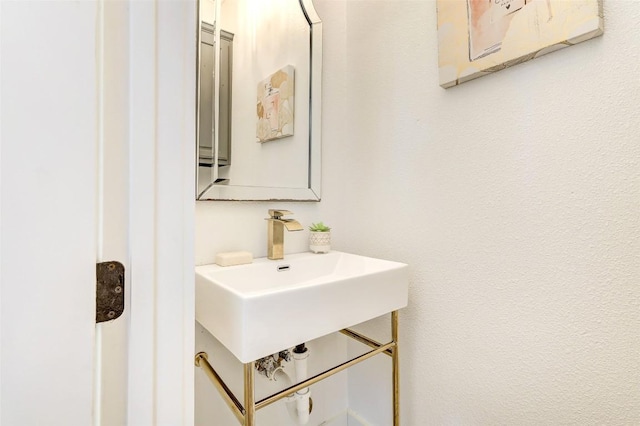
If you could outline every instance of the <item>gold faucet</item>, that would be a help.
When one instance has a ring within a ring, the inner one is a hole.
[[[282,216],[292,214],[292,212],[285,210],[279,210],[269,209],[269,216],[271,217],[264,219],[268,221],[268,259],[276,260],[284,258],[284,227],[289,231],[298,231],[303,230],[302,225],[294,219],[283,219]]]

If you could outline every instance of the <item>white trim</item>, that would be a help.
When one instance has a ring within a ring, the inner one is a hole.
[[[98,135],[100,156],[98,166],[99,191],[98,212],[98,234],[97,261],[117,260],[124,264],[125,270],[129,272],[129,156],[129,28],[129,9],[127,3],[100,0],[98,22],[98,55],[99,125]],[[129,308],[117,320],[96,324],[96,358],[94,409],[94,426],[126,425],[128,388],[128,344]],[[125,275],[125,301],[130,299],[130,276]]]
[[[351,426],[373,426],[373,424],[369,422],[357,413],[351,409],[347,409],[348,421],[348,425]]]
[[[195,325],[194,292],[194,226],[195,216],[194,181],[193,176],[195,165],[195,73],[194,65],[196,61],[196,2],[157,2],[157,82],[156,163],[157,167],[156,180],[156,269],[157,273],[156,304],[156,369],[157,398],[156,405],[157,424],[176,425],[193,424],[194,329]]]
[[[2,247],[4,246],[2,236],[2,198],[3,200],[2,193],[3,186],[2,181],[2,173],[0,173],[0,259],[2,259]],[[2,342],[2,287],[2,279],[3,275],[2,270],[2,263],[0,260],[0,345]],[[1,64],[2,52],[2,43],[0,43],[0,130],[2,125],[2,92],[1,88],[2,76],[2,68]],[[3,143],[2,132],[0,131],[0,167],[2,164],[2,147]],[[0,423],[2,418],[2,386],[0,386]],[[0,36],[2,33],[2,6],[0,3]],[[2,366],[2,350],[0,350],[0,367]],[[2,368],[0,368],[0,384],[2,383]]]
[[[351,409],[347,408],[347,409],[334,416],[327,420],[322,422],[319,426],[374,426],[370,423]]]
[[[128,373],[129,380],[127,424],[132,425],[155,424],[154,400],[155,372],[155,227],[155,77],[155,3],[130,1],[130,136],[129,154],[130,158],[130,232],[129,236],[130,260],[129,342]]]
[[[96,159],[97,177],[96,181],[97,205],[96,214],[97,218],[96,259],[100,262],[103,258],[103,249],[104,229],[103,225],[104,217],[104,95],[104,6],[103,0],[97,0],[96,35],[96,81],[98,101],[96,118],[97,122],[97,154]],[[95,334],[94,349],[93,394],[92,402],[93,426],[100,426],[102,413],[102,387],[103,363],[102,328],[101,324],[96,324]]]
[[[195,216],[194,183],[195,97],[195,87],[196,11],[195,3],[186,1],[156,2],[130,1],[130,149],[131,167],[130,222],[131,278],[128,425],[154,425],[158,424],[193,425],[194,269],[194,226]]]

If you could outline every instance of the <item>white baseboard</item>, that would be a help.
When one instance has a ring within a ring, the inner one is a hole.
[[[348,408],[347,410],[332,418],[323,422],[319,426],[375,426],[366,420],[355,412]]]
[[[349,426],[348,419],[348,415],[346,410],[330,419],[323,422],[318,425],[319,426]]]
[[[348,426],[373,426],[373,425],[355,412],[350,409],[347,410],[348,422]]]

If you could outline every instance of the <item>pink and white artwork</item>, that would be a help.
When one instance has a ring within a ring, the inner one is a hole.
[[[274,73],[259,83],[257,89],[257,117],[256,140],[261,143],[294,135],[294,66],[288,65]]]
[[[439,70],[440,86],[447,88],[592,38],[603,34],[602,0],[437,0],[439,52]]]

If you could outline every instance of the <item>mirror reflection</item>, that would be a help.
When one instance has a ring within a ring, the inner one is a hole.
[[[321,24],[310,0],[200,0],[197,152],[197,199],[270,200],[320,200],[320,136]]]

